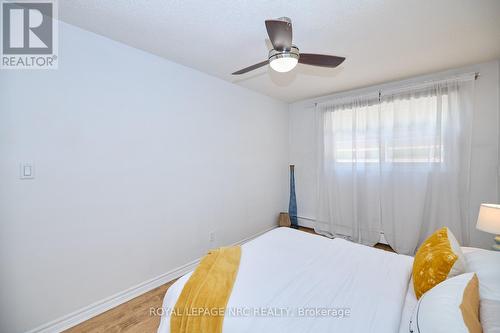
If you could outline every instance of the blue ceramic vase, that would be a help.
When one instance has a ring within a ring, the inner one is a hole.
[[[289,215],[292,229],[293,228],[298,228],[297,208],[296,197],[295,188],[294,169],[294,165],[290,165],[290,187],[289,208]]]

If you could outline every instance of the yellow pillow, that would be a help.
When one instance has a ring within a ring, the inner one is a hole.
[[[421,297],[424,293],[446,279],[465,272],[465,259],[458,242],[452,233],[446,226],[438,230],[422,243],[415,256],[413,267],[413,273],[414,289],[417,299]]]

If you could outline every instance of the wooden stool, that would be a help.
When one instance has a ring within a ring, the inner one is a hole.
[[[284,212],[281,212],[279,215],[278,223],[280,227],[289,227],[291,226],[291,222],[288,213]]]

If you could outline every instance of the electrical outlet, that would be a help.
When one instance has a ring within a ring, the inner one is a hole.
[[[20,163],[20,179],[33,179],[34,177],[34,163],[31,161],[25,161]]]
[[[214,231],[210,231],[209,234],[209,240],[210,242],[214,242],[216,238],[216,232]]]

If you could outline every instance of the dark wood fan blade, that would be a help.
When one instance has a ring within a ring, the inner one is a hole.
[[[278,20],[266,20],[265,23],[266,27],[269,37],[274,49],[278,51],[284,50],[286,49],[290,49],[292,45],[292,27],[291,23],[285,20],[281,20],[277,19]]]
[[[341,57],[328,55],[315,54],[305,53],[300,53],[299,63],[316,66],[334,68],[341,64],[345,59],[345,57]]]
[[[240,70],[232,73],[232,75],[238,75],[243,74],[261,67],[268,64],[269,61],[267,60],[253,65]]]

